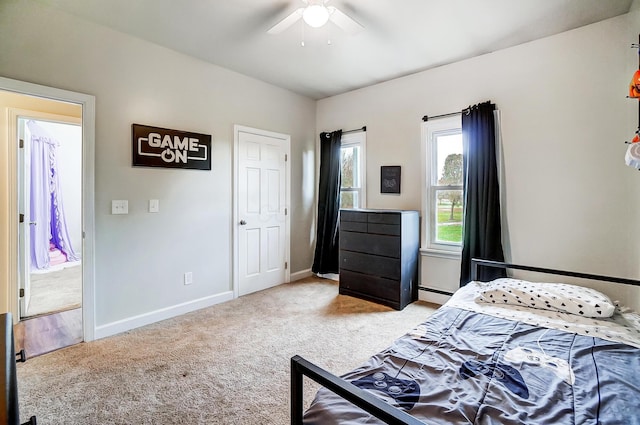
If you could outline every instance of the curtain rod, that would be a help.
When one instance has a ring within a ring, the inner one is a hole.
[[[442,118],[447,117],[458,115],[459,115],[464,112],[468,115],[469,111],[470,113],[470,108],[468,107],[462,110],[462,111],[443,114],[432,116],[425,115],[422,119],[424,123],[430,119]]]
[[[341,134],[346,134],[363,131],[364,132],[368,131],[367,130],[366,126],[364,126],[358,129],[355,129],[344,131],[343,130]],[[330,132],[324,132],[324,133],[326,136],[324,137],[330,137]]]
[[[343,133],[341,134],[345,134],[357,132],[361,131],[366,132],[367,129],[366,126],[364,126],[358,129],[354,129],[341,132]]]

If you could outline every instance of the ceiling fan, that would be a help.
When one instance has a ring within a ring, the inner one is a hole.
[[[358,23],[354,20],[335,7],[326,5],[332,0],[301,0],[306,6],[300,7],[268,30],[267,34],[278,34],[284,31],[301,19],[307,24],[312,27],[317,28],[324,26],[329,20],[348,34],[355,34],[362,30],[363,26]]]

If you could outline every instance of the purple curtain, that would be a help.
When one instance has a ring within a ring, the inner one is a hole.
[[[29,121],[27,125],[31,134],[31,156],[30,175],[31,179],[30,198],[30,221],[36,223],[30,226],[31,246],[31,261],[32,269],[48,269],[50,264],[50,248],[57,248],[67,257],[67,261],[76,261],[80,259],[72,248],[65,217],[62,196],[60,190],[56,157],[56,147],[58,142],[34,121]]]

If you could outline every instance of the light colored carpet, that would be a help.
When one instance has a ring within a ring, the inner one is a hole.
[[[46,313],[71,309],[80,307],[82,300],[82,268],[79,264],[74,266],[46,273],[35,273],[31,274],[30,279],[31,297],[26,316],[30,317]]]
[[[342,374],[356,367],[376,352],[390,345],[392,341],[424,321],[437,306],[416,302],[399,311],[355,298],[339,295],[336,281],[309,278],[242,297],[232,301],[94,342],[81,344],[31,359],[18,366],[18,375],[21,419],[24,423],[30,415],[36,415],[39,424],[289,424],[290,358],[297,353],[336,374]],[[318,386],[305,377],[305,400],[308,406]]]

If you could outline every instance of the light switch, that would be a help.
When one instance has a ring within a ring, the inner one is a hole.
[[[149,202],[148,208],[148,212],[153,213],[158,213],[159,211],[159,200],[157,199],[150,199]]]
[[[112,200],[112,214],[116,215],[117,214],[128,214],[128,200]]]

